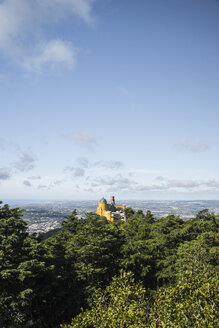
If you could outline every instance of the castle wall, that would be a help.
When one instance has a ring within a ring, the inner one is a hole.
[[[109,204],[108,205],[106,201],[103,197],[102,200],[104,201],[99,200],[98,202],[98,206],[96,212],[98,215],[106,217],[109,222],[113,222],[114,221],[114,217],[113,212],[115,212],[122,209],[122,210],[126,208],[126,205],[115,205],[115,200],[113,196],[111,198],[111,203]]]

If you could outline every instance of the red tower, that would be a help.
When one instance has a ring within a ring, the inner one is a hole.
[[[114,205],[115,203],[115,197],[113,196],[111,196],[110,201],[110,203]]]

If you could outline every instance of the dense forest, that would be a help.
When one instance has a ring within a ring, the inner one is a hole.
[[[75,211],[63,221],[61,229],[44,236],[28,235],[27,225],[22,218],[22,210],[5,205],[0,208],[0,328],[8,328],[33,327],[109,328],[180,327],[218,327],[218,224],[219,216],[206,210],[199,212],[196,217],[185,221],[177,216],[171,215],[156,219],[149,210],[145,215],[142,211],[135,211],[130,208],[126,209],[127,222],[119,220],[109,224],[105,218],[89,212],[84,219],[78,219]]]

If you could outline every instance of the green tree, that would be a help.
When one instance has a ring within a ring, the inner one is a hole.
[[[209,273],[215,274],[218,272],[219,260],[218,252],[219,240],[219,234],[212,232],[206,232],[201,234],[194,240],[185,242],[180,245],[177,251],[176,268],[178,275],[182,275],[184,271],[191,271],[195,274],[211,274]]]
[[[181,232],[181,231],[185,224],[183,220],[173,215],[169,215],[166,217],[155,220],[149,211],[144,217],[141,212],[139,216],[137,211],[123,226],[126,238],[126,242],[123,246],[123,259],[121,263],[122,267],[126,270],[131,270],[135,275],[135,280],[141,280],[146,288],[155,288],[160,285],[167,284],[170,282],[175,280],[175,265],[177,254],[177,248],[183,241],[185,237]]]
[[[47,267],[45,261],[44,250],[35,238],[28,235],[27,230],[27,226],[21,217],[23,212],[17,208],[11,209],[5,204],[0,210],[0,325],[2,328],[15,327],[36,327],[43,326],[44,317],[46,310],[40,305],[46,301],[47,288],[46,281],[51,268]]]
[[[218,327],[218,277],[204,276],[197,275],[187,271],[184,274],[181,280],[174,286],[160,289],[153,305],[153,311],[150,317],[150,327],[154,328],[161,327],[187,328],[189,327],[210,328],[214,328]]]
[[[106,218],[100,216],[92,213],[88,213],[85,219],[78,219],[75,211],[63,223],[63,227],[61,231],[54,236],[47,239],[44,244],[50,259],[52,265],[53,263],[56,280],[54,280],[54,290],[58,291],[53,297],[54,299],[53,304],[57,309],[56,313],[59,317],[60,323],[70,321],[73,316],[79,313],[81,306],[86,307],[89,303],[90,298],[96,288],[104,286],[110,282],[113,276],[119,272],[119,264],[121,256],[121,246],[124,241],[123,234],[119,227],[119,224],[108,224]]]
[[[99,289],[95,293],[93,297],[92,306],[90,310],[83,311],[82,313],[73,319],[71,324],[67,325],[61,325],[62,328],[113,328],[117,327],[124,328],[140,328],[149,327],[147,320],[149,313],[148,301],[146,299],[146,292],[140,283],[135,284],[133,274],[121,271],[120,276],[113,278],[112,282],[104,291]]]
[[[128,219],[132,217],[135,212],[134,211],[131,207],[128,207],[124,209],[124,211],[126,219]]]

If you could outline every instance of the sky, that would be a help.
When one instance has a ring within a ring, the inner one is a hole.
[[[163,200],[219,200],[219,60],[219,1],[215,0],[16,0],[0,0],[0,199],[73,200],[94,200],[115,195],[116,199]]]

